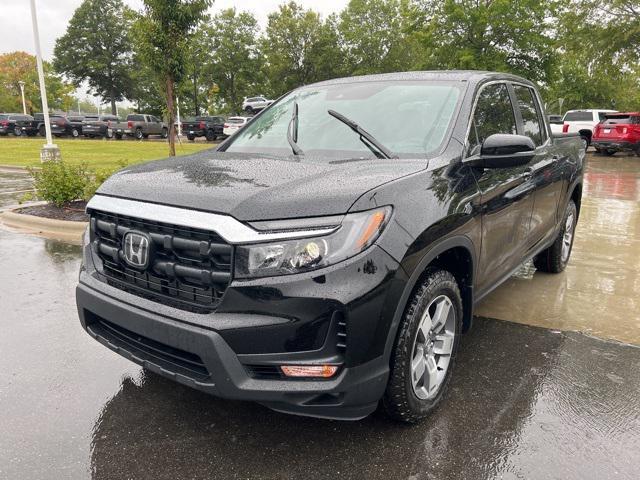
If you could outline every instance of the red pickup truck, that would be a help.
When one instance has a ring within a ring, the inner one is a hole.
[[[629,113],[617,113],[607,114],[604,120],[595,127],[593,132],[592,143],[598,153],[602,153],[608,155],[612,155],[619,151],[633,151],[640,157],[640,112],[631,112]]]

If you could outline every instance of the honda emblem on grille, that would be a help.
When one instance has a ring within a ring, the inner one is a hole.
[[[136,268],[143,269],[147,267],[149,263],[150,251],[150,239],[146,234],[130,231],[125,234],[123,238],[123,248],[124,258],[129,265]]]

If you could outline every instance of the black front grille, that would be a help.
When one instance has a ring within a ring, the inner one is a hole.
[[[94,250],[103,263],[103,267],[100,272],[107,283],[133,294],[174,307],[199,313],[211,312],[217,307],[231,278],[232,246],[226,243],[220,236],[213,232],[172,225],[97,211],[91,211],[91,238]],[[122,248],[123,236],[131,230],[147,234],[153,245],[149,266],[143,270],[132,268],[125,262]]]
[[[129,352],[142,360],[146,360],[170,371],[201,381],[209,377],[210,373],[199,356],[189,352],[179,349],[170,346],[138,334],[104,319],[88,311],[84,311],[87,322],[87,328],[91,329],[94,333],[107,340],[112,344]]]

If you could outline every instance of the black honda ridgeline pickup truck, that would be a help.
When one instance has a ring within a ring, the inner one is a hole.
[[[253,400],[278,411],[318,417],[356,420],[372,413],[380,402],[393,419],[415,423],[443,400],[450,379],[460,335],[471,327],[474,305],[530,258],[544,272],[561,273],[569,260],[581,200],[584,151],[578,137],[553,138],[537,90],[531,82],[512,75],[482,72],[414,72],[339,79],[298,88],[271,105],[216,149],[126,168],[105,182],[87,205],[90,222],[76,296],[82,327],[100,343],[151,371],[210,394],[231,399]]]

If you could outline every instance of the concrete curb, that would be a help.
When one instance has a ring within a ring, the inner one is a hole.
[[[88,225],[88,222],[83,222],[59,220],[18,213],[14,210],[0,212],[0,222],[5,225],[12,228],[25,233],[32,234],[73,244],[81,244],[82,236]]]

